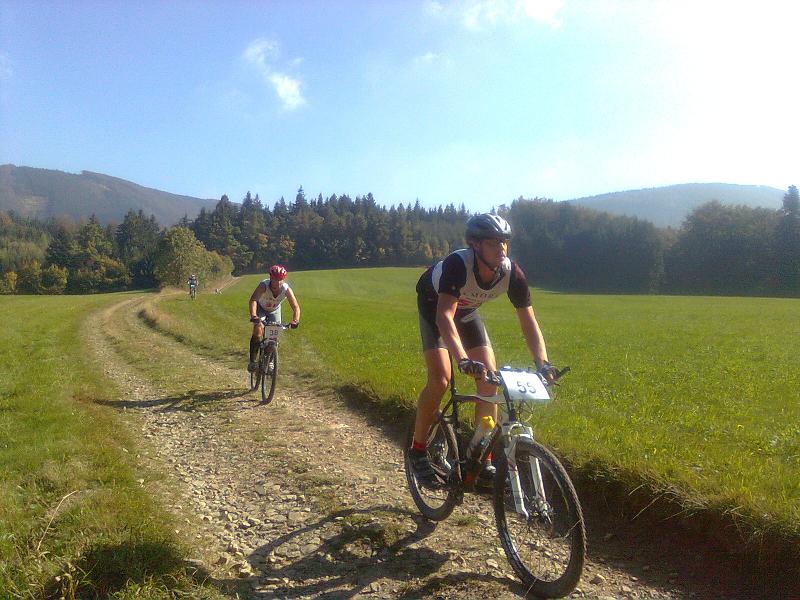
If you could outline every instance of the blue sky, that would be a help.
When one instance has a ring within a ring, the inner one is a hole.
[[[485,210],[520,196],[565,199],[622,190],[690,182],[722,182],[787,187],[800,181],[800,72],[799,3],[790,1],[506,0],[429,1],[142,2],[102,1],[38,2],[6,0],[0,4],[0,163],[64,170],[101,172],[174,193],[239,201],[248,190],[270,203],[283,196],[291,200],[301,184],[309,195],[372,193],[381,205],[420,201],[427,206],[464,202],[470,210]]]

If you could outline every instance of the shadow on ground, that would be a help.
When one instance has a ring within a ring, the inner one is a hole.
[[[398,598],[423,598],[463,583],[467,589],[478,581],[499,583],[515,593],[525,595],[519,582],[506,577],[454,571],[434,578],[430,577],[453,560],[446,547],[439,551],[412,545],[430,536],[437,526],[417,514],[394,506],[384,505],[362,509],[345,509],[326,515],[311,523],[307,522],[290,533],[277,537],[254,551],[248,559],[256,574],[252,580],[256,585],[253,597],[320,597],[345,600],[359,595],[377,592],[380,580],[383,593],[390,592]],[[414,523],[414,529],[387,527],[370,519],[375,513],[392,514]],[[273,554],[286,555],[280,566],[270,565],[268,557]],[[339,530],[337,535],[322,534],[323,528],[335,523]],[[298,549],[302,538],[318,540]],[[304,583],[285,585],[284,580]],[[224,583],[232,586],[235,580]],[[414,582],[426,578],[424,582]]]
[[[162,582],[176,589],[195,590],[209,581],[209,573],[201,567],[187,564],[173,545],[156,541],[133,541],[115,544],[101,544],[90,548],[76,560],[68,562],[66,570],[47,583],[44,598],[106,598],[131,586],[150,585]],[[229,584],[219,582],[220,587],[231,589]]]
[[[237,407],[231,407],[220,401],[236,399],[240,399],[241,403],[254,404],[259,401],[249,396],[250,390],[236,389],[232,390],[208,391],[189,390],[185,393],[155,398],[139,400],[96,400],[95,403],[119,409],[156,409],[156,412],[170,412],[174,411],[195,412],[200,410],[229,411]]]

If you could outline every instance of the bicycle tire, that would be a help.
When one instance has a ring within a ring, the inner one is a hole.
[[[500,460],[495,479],[493,501],[497,528],[506,556],[514,571],[529,591],[540,597],[557,598],[566,596],[574,590],[578,583],[584,566],[586,547],[586,535],[581,506],[573,485],[563,466],[552,452],[537,442],[519,440],[514,451],[526,509],[530,513],[527,520],[517,513],[511,492],[508,462],[504,454]],[[528,465],[538,458],[547,502],[544,510],[537,510],[532,502],[536,494]]]
[[[451,485],[439,490],[429,490],[418,485],[415,474],[411,465],[409,452],[414,438],[415,421],[412,419],[406,438],[404,449],[404,463],[407,482],[408,487],[415,504],[423,516],[432,521],[440,521],[446,519],[452,512],[458,501],[458,492]],[[458,462],[458,448],[455,434],[450,424],[441,420],[439,413],[432,426],[428,439],[428,444],[432,465],[442,472],[444,481],[450,481],[450,474]]]
[[[278,366],[278,358],[277,349],[273,347],[267,349],[264,359],[261,365],[263,369],[261,383],[262,404],[268,404],[272,401],[274,394],[276,385]]]
[[[256,357],[256,369],[250,372],[250,390],[254,391],[258,388],[261,381],[261,350],[259,347]]]

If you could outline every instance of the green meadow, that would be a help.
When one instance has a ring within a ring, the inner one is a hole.
[[[86,296],[0,296],[0,567],[0,598],[64,597],[165,598],[180,590],[191,597],[219,598],[218,592],[187,575],[183,560],[187,552],[172,535],[174,524],[136,479],[143,476],[136,463],[137,435],[127,429],[113,410],[101,407],[93,401],[114,398],[117,390],[93,366],[84,341],[85,315],[125,299],[125,294]]]
[[[586,295],[554,293],[533,289],[533,302],[554,363],[573,367],[554,402],[532,414],[538,436],[568,461],[576,473],[675,498],[690,511],[697,509],[727,515],[752,535],[765,534],[796,541],[800,533],[800,372],[796,349],[800,334],[800,300],[783,299]],[[173,597],[176,590],[190,597],[218,597],[217,592],[188,574],[184,560],[189,551],[175,538],[172,520],[138,482],[143,468],[137,461],[137,436],[114,411],[95,402],[117,397],[118,391],[98,369],[86,347],[86,316],[129,298],[130,295],[0,297],[0,591],[11,597]],[[300,329],[283,334],[282,367],[300,374],[308,385],[360,390],[378,408],[410,411],[424,379],[413,287],[421,269],[366,269],[291,273],[290,279],[303,309]],[[205,355],[242,368],[242,383],[249,335],[247,299],[260,278],[249,275],[221,294],[163,296],[138,316]],[[501,298],[482,309],[500,363],[526,367],[530,362],[511,305]]]
[[[769,531],[795,539],[800,533],[800,368],[796,351],[800,333],[800,299],[589,295],[555,293],[533,289],[533,306],[545,335],[552,362],[573,367],[553,403],[533,413],[537,434],[582,473],[676,498],[688,509],[706,509],[727,514],[757,534]],[[356,386],[379,403],[412,407],[424,379],[413,287],[421,270],[398,268],[296,272],[289,276],[302,308],[302,327],[283,336],[284,364],[337,386]],[[203,295],[195,303],[179,296],[160,303],[155,324],[217,358],[244,366],[248,330],[247,299],[260,278],[250,275],[220,295]],[[531,363],[512,306],[502,298],[481,308],[500,363],[524,368]]]

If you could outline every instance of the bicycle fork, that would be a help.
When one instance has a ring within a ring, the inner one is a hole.
[[[522,439],[533,442],[532,428],[517,423],[502,426],[509,442],[505,449],[508,466],[508,474],[516,512],[528,521],[530,515],[525,505],[524,491],[520,480],[519,469],[516,459],[516,448],[518,441]],[[534,458],[528,465],[529,475],[534,487],[536,497],[532,499],[536,505],[536,510],[546,516],[548,509],[542,476],[538,458]]]

